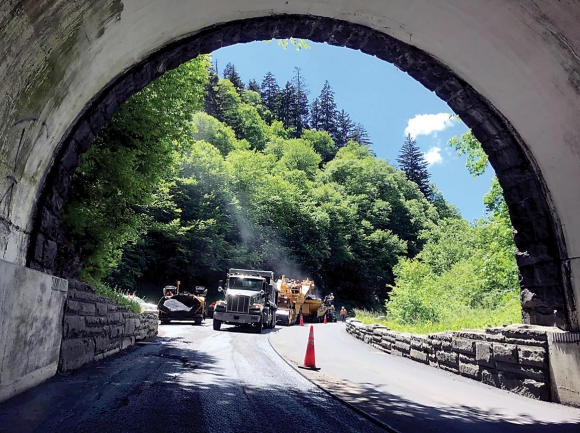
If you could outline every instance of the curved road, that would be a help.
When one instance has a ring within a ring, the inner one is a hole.
[[[207,320],[201,327],[188,324],[173,324],[160,326],[160,337],[150,344],[140,345],[126,354],[85,367],[68,376],[58,376],[39,386],[0,405],[0,432],[198,432],[378,432],[383,430],[329,396],[299,374],[277,355],[268,342],[268,332],[280,332],[280,328],[258,334],[226,327],[220,332],[213,331],[211,320]]]

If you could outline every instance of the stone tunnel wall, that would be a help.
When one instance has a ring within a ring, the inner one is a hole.
[[[95,289],[88,285],[74,280],[69,280],[69,287],[66,301],[64,315],[63,337],[58,370],[62,373],[76,369],[90,362],[101,360],[133,345],[138,341],[157,335],[158,327],[158,316],[154,313],[137,314],[130,311],[125,307],[119,306],[109,299],[95,293]]]
[[[453,332],[445,332],[426,335],[415,335],[392,331],[381,325],[364,325],[359,320],[350,319],[346,327],[348,333],[382,351],[390,354],[404,357],[499,388],[540,400],[552,401],[548,349],[548,333],[545,328],[527,325],[513,325],[483,330],[464,330]]]

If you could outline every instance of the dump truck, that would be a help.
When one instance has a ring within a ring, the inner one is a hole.
[[[276,324],[276,315],[278,295],[277,287],[274,282],[274,271],[252,270],[236,269],[232,268],[228,270],[225,286],[221,280],[217,291],[224,293],[224,299],[216,302],[213,315],[213,330],[220,330],[222,323],[247,327],[253,327],[257,333],[261,333],[263,328],[274,328]]]
[[[279,289],[278,303],[278,307],[276,315],[276,319],[278,323],[289,326],[294,324],[298,318],[306,298],[311,296],[314,289],[314,282],[308,279],[302,281],[295,279],[287,279],[284,274],[281,279],[276,282]]]
[[[205,298],[207,294],[207,289],[203,286],[196,286],[193,293],[179,290],[179,283],[175,286],[165,286],[163,289],[163,295],[158,303],[158,313],[161,324],[165,324],[169,323],[173,320],[180,321],[193,321],[195,325],[200,325],[205,318]]]

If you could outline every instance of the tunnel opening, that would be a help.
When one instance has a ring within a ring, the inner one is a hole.
[[[508,121],[489,101],[442,63],[419,49],[368,27],[334,19],[300,15],[283,15],[230,22],[210,27],[198,33],[163,47],[110,82],[86,107],[69,129],[60,145],[54,164],[47,177],[35,212],[34,225],[28,250],[27,265],[40,271],[64,277],[72,277],[75,265],[57,267],[58,246],[62,241],[58,220],[74,172],[79,163],[80,155],[88,149],[99,130],[123,102],[162,74],[203,53],[210,53],[218,48],[239,43],[276,38],[300,37],[316,42],[324,42],[357,50],[393,64],[445,101],[473,132],[485,151],[503,189],[515,234],[515,241],[519,251],[517,258],[521,279],[520,283],[524,323],[559,327],[563,329],[577,329],[576,308],[570,282],[570,270],[560,257],[565,257],[566,246],[550,197],[537,164],[521,138]]]

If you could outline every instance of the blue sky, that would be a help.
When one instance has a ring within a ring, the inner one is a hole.
[[[390,64],[373,57],[354,50],[309,42],[310,49],[297,50],[291,45],[285,50],[275,42],[255,42],[246,44],[240,44],[215,51],[212,56],[217,61],[220,75],[228,62],[233,63],[245,83],[254,78],[260,83],[267,72],[271,70],[281,88],[293,77],[294,67],[299,67],[308,87],[310,102],[318,95],[327,79],[335,93],[335,101],[339,110],[344,109],[353,121],[363,124],[369,134],[376,155],[396,165],[396,160],[407,131],[415,136],[418,145],[430,163],[429,169],[432,180],[443,194],[446,200],[458,207],[463,217],[469,221],[481,217],[484,211],[483,197],[489,189],[493,171],[490,166],[483,176],[474,179],[466,170],[464,157],[458,157],[453,149],[446,146],[449,139],[466,131],[464,124],[448,121],[448,115],[452,112],[446,104],[416,81]]]

